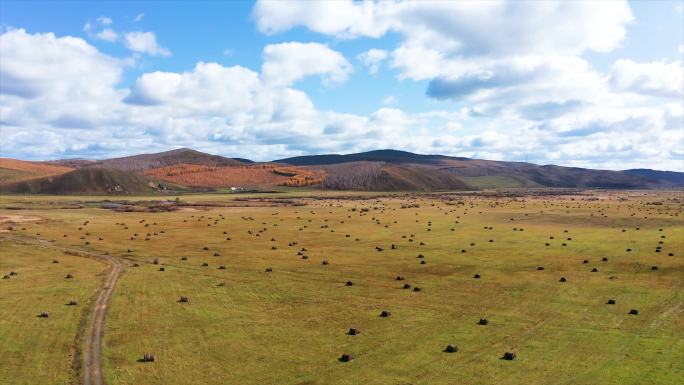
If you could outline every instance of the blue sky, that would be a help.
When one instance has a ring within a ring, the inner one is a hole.
[[[461,156],[616,169],[646,167],[684,171],[683,79],[684,21],[683,1],[601,2],[345,2],[240,2],[168,2],[37,2],[3,1],[0,5],[0,109],[1,155],[26,159],[50,159],[72,157],[108,157],[186,147],[219,154],[261,160],[312,153],[347,152],[386,148]]]

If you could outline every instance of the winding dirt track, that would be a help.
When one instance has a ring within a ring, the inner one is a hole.
[[[123,271],[124,267],[124,263],[118,258],[114,256],[86,253],[111,264],[103,285],[99,290],[94,304],[93,313],[90,321],[87,325],[85,333],[85,343],[83,355],[83,385],[104,385],[104,378],[102,372],[102,340],[104,333],[105,321],[105,317],[110,299],[117,280]]]

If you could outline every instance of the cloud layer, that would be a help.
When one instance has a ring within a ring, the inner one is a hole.
[[[201,61],[182,72],[145,71],[127,87],[120,82],[132,62],[107,55],[82,38],[10,29],[0,34],[0,128],[3,138],[2,155],[33,159],[73,156],[99,157],[165,150],[182,146],[227,155],[262,160],[311,153],[360,151],[383,148],[474,157],[618,169],[641,167],[682,170],[684,141],[683,70],[681,62],[616,60],[606,73],[595,69],[584,54],[611,51],[622,45],[633,16],[626,2],[372,2],[332,1],[325,2],[257,1],[251,14],[257,29],[272,36],[300,26],[342,43],[361,38],[372,46],[376,39],[392,35],[393,46],[343,54],[343,50],[325,43],[289,41],[263,46],[260,70]],[[439,102],[437,110],[409,113],[399,108],[396,96],[387,96],[375,111],[365,115],[318,109],[309,95],[296,87],[311,77],[333,93],[367,71],[375,75],[388,70],[401,82],[424,82],[426,97]],[[101,17],[83,27],[88,39],[119,42],[134,52],[162,58],[171,56],[171,49],[160,46],[154,32],[117,32],[111,19]],[[352,64],[348,57],[365,70],[355,71]]]

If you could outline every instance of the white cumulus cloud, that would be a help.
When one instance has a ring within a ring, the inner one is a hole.
[[[307,76],[317,75],[322,77],[324,84],[331,86],[344,83],[352,71],[352,66],[341,53],[331,49],[326,45],[317,43],[288,42],[277,44],[267,45],[264,49],[263,54],[262,77],[267,84],[285,86],[290,85]]]
[[[374,48],[357,55],[357,59],[363,63],[368,69],[369,73],[373,74],[377,73],[379,69],[382,62],[388,57],[388,53],[386,50],[378,49]]]
[[[143,53],[155,56],[171,56],[171,52],[157,43],[156,36],[153,32],[147,32],[138,31],[134,32],[129,32],[124,34],[125,43],[127,48],[135,52]]]

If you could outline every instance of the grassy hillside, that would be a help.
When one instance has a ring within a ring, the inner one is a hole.
[[[358,189],[358,180],[368,179],[368,170],[389,165],[402,168],[402,173],[412,172],[421,177],[437,180],[460,180],[460,182],[448,181],[446,185],[454,185],[453,189],[462,189],[470,178],[481,178],[487,188],[505,188],[514,185],[521,187],[570,187],[583,188],[588,187],[611,188],[643,188],[662,187],[667,188],[679,185],[677,181],[684,178],[684,173],[663,173],[640,171],[621,171],[599,170],[549,165],[542,166],[530,163],[494,161],[437,155],[424,155],[392,150],[381,150],[361,153],[342,155],[317,155],[288,158],[278,161],[295,165],[306,165],[313,168],[338,169],[343,171],[347,183],[340,183],[334,172],[329,173],[330,184],[339,185],[350,185],[352,189]],[[432,183],[396,183],[408,190],[438,190],[443,188],[439,184],[432,187]],[[352,177],[350,173],[354,170],[365,172],[363,176]],[[394,189],[394,181],[389,181],[387,188]],[[390,171],[386,179],[393,179]],[[364,163],[364,167],[353,166]]]
[[[99,167],[111,168],[130,171],[138,171],[180,164],[190,164],[214,166],[234,166],[245,165],[241,161],[216,155],[209,154],[189,149],[184,148],[180,149],[151,154],[144,154],[125,157],[108,159],[96,162],[95,165]]]
[[[112,169],[88,168],[82,168],[61,175],[31,180],[2,186],[0,190],[5,193],[67,194],[86,193],[106,193],[117,194],[146,193],[171,189],[178,189],[183,187],[168,184],[158,183],[149,178],[130,172]]]
[[[73,170],[73,168],[48,164],[41,162],[32,162],[6,158],[0,158],[0,186],[12,183],[49,176],[60,175]]]

